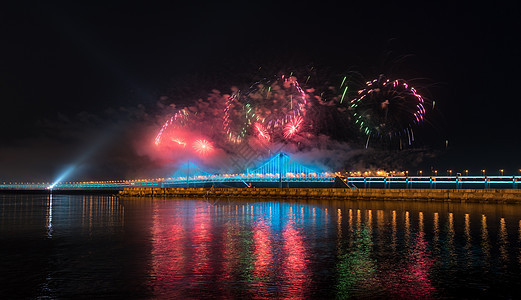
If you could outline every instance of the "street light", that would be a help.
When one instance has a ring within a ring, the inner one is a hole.
[[[482,176],[485,176],[485,169],[482,169],[481,172],[482,172]]]
[[[502,177],[504,173],[504,169],[500,169],[500,174]]]
[[[419,176],[422,176],[422,170],[419,171]]]
[[[465,175],[468,176],[468,170],[469,169],[465,170]]]

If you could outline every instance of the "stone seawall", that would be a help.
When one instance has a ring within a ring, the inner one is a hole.
[[[192,198],[239,198],[246,199],[250,198],[259,200],[268,199],[308,199],[383,200],[422,201],[453,202],[503,203],[521,203],[521,189],[353,189],[331,188],[126,188],[118,193],[119,196],[128,197],[151,197]]]

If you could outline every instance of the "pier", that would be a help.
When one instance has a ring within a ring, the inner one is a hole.
[[[316,199],[327,200],[367,200],[422,201],[447,202],[502,203],[521,203],[521,189],[515,189],[375,189],[371,188],[363,189],[337,188],[126,188],[117,194],[123,197],[157,197],[180,198],[217,198],[262,200],[273,199],[300,200]]]

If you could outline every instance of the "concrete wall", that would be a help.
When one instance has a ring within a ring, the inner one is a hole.
[[[272,199],[327,199],[386,200],[458,202],[503,203],[521,203],[521,189],[352,189],[330,188],[238,188],[128,188],[119,192],[118,196],[133,197],[160,197],[183,198],[248,198],[263,199],[267,198]]]

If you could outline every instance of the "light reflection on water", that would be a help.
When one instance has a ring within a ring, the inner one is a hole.
[[[0,195],[0,255],[3,259],[0,281],[0,297],[5,298],[69,298],[73,297],[180,298],[322,299],[327,298],[413,298],[420,299],[454,297],[475,298],[498,296],[514,298],[521,287],[521,206],[504,205],[398,202],[328,201],[283,202],[234,200],[208,201],[201,200],[121,199],[110,196],[76,195]]]

